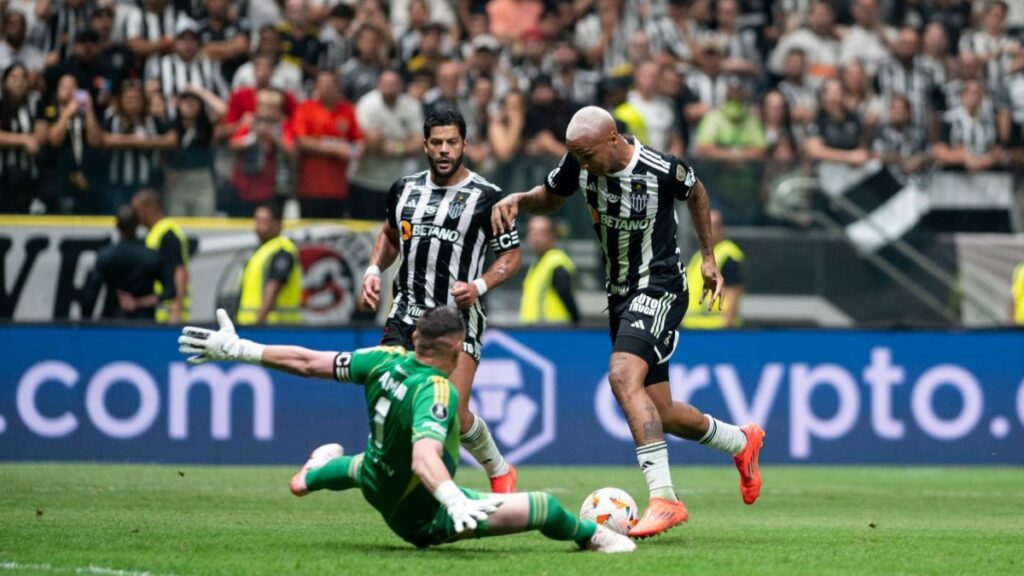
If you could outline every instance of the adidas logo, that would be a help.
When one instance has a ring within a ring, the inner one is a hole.
[[[630,324],[631,328],[636,328],[642,330],[646,330],[643,320],[637,320]]]
[[[640,466],[642,471],[646,470],[654,465],[654,463],[650,461],[644,461]]]

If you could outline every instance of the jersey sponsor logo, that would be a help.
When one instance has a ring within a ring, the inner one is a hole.
[[[556,367],[551,361],[501,331],[488,329],[483,338],[483,358],[479,365],[469,401],[470,409],[488,422],[494,439],[507,461],[517,464],[552,443],[556,435],[555,405]],[[476,462],[467,455],[466,461]]]
[[[400,231],[402,240],[407,241],[411,239],[412,235],[412,226],[410,222],[404,220],[400,222]]]
[[[409,238],[436,238],[443,241],[451,243],[457,242],[461,237],[460,231],[430,224],[412,224],[409,234]]]
[[[658,307],[658,301],[644,294],[637,295],[630,303],[629,310],[628,311],[653,317],[657,311]]]
[[[432,405],[430,410],[432,415],[436,420],[443,421],[447,419],[448,415],[448,408],[445,404],[441,403],[436,403]]]
[[[406,310],[406,315],[413,319],[418,319],[424,312],[422,308],[418,306],[414,305],[409,305]]]
[[[469,194],[466,192],[458,192],[449,205],[448,214],[450,218],[455,219],[460,217],[464,211]]]
[[[606,214],[599,214],[599,220],[600,224],[610,229],[630,232],[635,231],[645,230],[651,226],[653,220],[647,218],[631,220],[617,217]],[[646,207],[646,199],[643,206]]]
[[[629,284],[621,284],[607,283],[607,289],[610,294],[618,296],[623,296],[629,293]]]

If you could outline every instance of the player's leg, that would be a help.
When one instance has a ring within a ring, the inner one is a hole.
[[[473,413],[469,408],[469,400],[479,361],[480,345],[479,336],[482,332],[485,324],[482,313],[475,307],[466,312],[467,333],[464,350],[460,355],[458,365],[449,378],[458,392],[458,408],[460,427],[460,443],[484,469],[489,478],[492,492],[499,493],[515,493],[517,475],[515,469],[505,461],[496,444],[485,421]]]
[[[667,433],[696,442],[732,456],[740,475],[740,490],[745,503],[751,504],[758,498],[762,483],[758,462],[759,452],[763,444],[764,430],[756,424],[750,424],[740,427],[720,420],[702,412],[690,404],[673,401],[668,380],[647,387],[647,391],[658,410],[662,420],[663,430]]]
[[[581,548],[608,553],[629,552],[635,549],[635,544],[627,538],[603,527],[599,527],[592,521],[580,519],[566,508],[552,495],[544,492],[525,492],[505,495],[493,494],[478,494],[479,498],[495,498],[502,502],[501,506],[480,525],[471,537],[483,537],[504,535],[537,530],[550,539],[561,541],[575,541]]]
[[[292,478],[290,484],[290,489],[293,494],[301,497],[313,491],[325,489],[335,491],[347,490],[359,486],[359,470],[363,460],[363,453],[345,457],[342,448],[339,444],[328,444],[317,448],[303,466]]]

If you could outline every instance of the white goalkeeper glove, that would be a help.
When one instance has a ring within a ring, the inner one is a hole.
[[[251,341],[239,338],[227,313],[224,309],[218,309],[216,313],[219,329],[215,331],[204,328],[189,326],[184,327],[178,340],[180,353],[189,355],[187,362],[192,365],[200,364],[210,361],[240,361],[255,364],[260,363],[265,346]]]
[[[473,530],[501,505],[502,501],[497,499],[471,500],[462,492],[452,480],[445,480],[434,492],[435,498],[442,503],[453,522],[455,532],[460,533],[467,529]]]

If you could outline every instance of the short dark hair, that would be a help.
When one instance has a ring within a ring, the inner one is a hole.
[[[350,20],[354,19],[355,15],[355,12],[353,8],[347,4],[343,3],[339,3],[332,8],[329,14],[329,18],[338,18]]]
[[[458,127],[461,138],[465,138],[467,133],[467,128],[465,120],[461,114],[457,109],[446,107],[441,107],[430,112],[427,116],[424,122],[423,129],[424,139],[429,138],[432,128],[437,127],[454,125]]]
[[[127,203],[120,206],[117,211],[116,216],[116,226],[118,231],[124,236],[134,238],[136,237],[136,230],[139,224],[137,213],[131,204]]]
[[[465,325],[461,313],[452,307],[444,306],[439,306],[426,311],[421,316],[416,325],[416,330],[421,338],[430,341],[447,336],[465,332]]]
[[[255,210],[264,209],[268,210],[273,220],[280,223],[283,219],[283,207],[281,203],[273,200],[270,200],[259,204]]]

